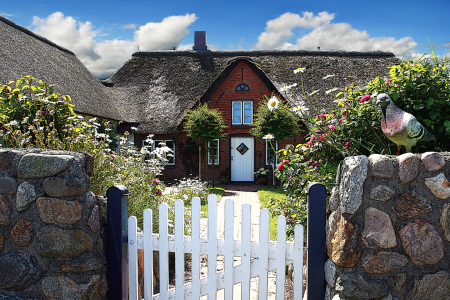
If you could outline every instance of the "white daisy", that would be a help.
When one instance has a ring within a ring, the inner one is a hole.
[[[270,134],[268,134],[264,136],[263,139],[266,140],[270,140],[274,139],[274,135]]]
[[[278,104],[279,102],[276,96],[272,96],[269,100],[267,104],[268,106],[268,108],[271,112],[277,109],[278,108]]]
[[[314,91],[307,96],[311,96],[317,93],[318,92],[320,91],[318,90],[316,90]]]
[[[324,77],[321,79],[325,79],[324,80],[335,76],[336,75],[328,75]]]
[[[303,72],[307,69],[305,68],[298,68],[293,71],[295,75],[296,74],[297,74],[301,72],[301,73],[305,73]]]

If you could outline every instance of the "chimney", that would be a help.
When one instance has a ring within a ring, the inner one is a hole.
[[[193,49],[195,51],[207,50],[206,41],[206,31],[195,31],[195,41]]]
[[[320,47],[317,47],[319,51],[320,51]]]

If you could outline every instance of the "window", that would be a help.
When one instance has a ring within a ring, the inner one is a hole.
[[[211,166],[214,160],[214,164],[217,165],[219,164],[219,139],[215,139],[212,141],[208,142],[208,150],[209,148],[208,157],[208,164]]]
[[[157,148],[159,148],[165,146],[171,149],[172,151],[171,153],[167,153],[165,154],[165,158],[168,160],[167,165],[175,165],[175,141],[173,140],[153,140],[151,151],[153,151]],[[145,140],[143,140],[141,145],[145,145]]]
[[[232,104],[232,124],[235,125],[248,125],[252,123],[253,119],[253,102],[251,101],[233,101]]]
[[[265,161],[266,165],[271,165],[274,163],[273,159],[274,161],[275,155],[274,150],[277,151],[278,151],[278,142],[272,142],[270,145],[270,142],[266,140],[266,159]],[[274,162],[276,163],[276,161]]]
[[[248,86],[244,84],[241,84],[237,86],[236,91],[249,91],[249,87]]]

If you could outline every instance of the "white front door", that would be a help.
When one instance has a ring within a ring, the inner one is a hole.
[[[254,137],[231,137],[231,181],[254,181]]]

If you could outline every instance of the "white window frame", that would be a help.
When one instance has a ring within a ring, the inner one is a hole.
[[[253,101],[244,100],[240,100],[238,101],[232,101],[232,125],[250,125],[253,121]],[[250,103],[251,107],[251,118],[250,122],[245,122],[245,111],[244,106],[245,108],[245,103]],[[234,113],[235,111],[234,106],[236,103],[240,105],[239,112],[240,110],[240,122],[235,122],[234,119],[235,115]]]
[[[165,143],[167,147],[167,142],[172,142],[173,144],[172,154],[172,160],[174,161],[170,162],[168,161],[166,165],[175,165],[175,150],[176,152],[175,145],[175,141],[172,139],[154,139],[153,142],[151,149],[153,151],[158,147],[161,142]],[[142,141],[142,142],[144,146],[145,140]]]
[[[219,139],[214,139],[215,142],[216,140],[217,146],[217,162],[214,163],[214,165],[219,165],[220,161],[220,143]],[[210,146],[210,142],[208,140],[207,148],[208,146],[208,165],[212,165],[212,156],[209,150]]]
[[[271,143],[267,140],[266,139],[265,150],[265,164],[267,165],[271,165],[269,161],[269,150],[272,150],[270,144]],[[275,148],[277,154],[278,151],[278,142],[272,142],[272,144],[275,143]],[[275,161],[275,165],[277,162],[278,161]]]

